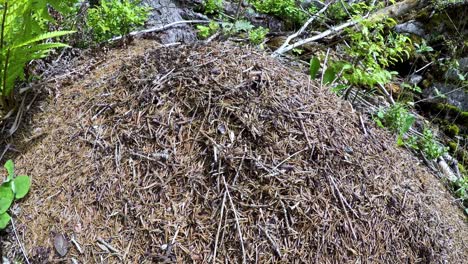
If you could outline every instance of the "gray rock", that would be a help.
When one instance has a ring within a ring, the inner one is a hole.
[[[423,38],[426,35],[424,29],[424,25],[420,22],[412,20],[405,23],[400,24],[395,26],[394,29],[397,33],[408,33],[416,35]]]
[[[167,0],[143,0],[142,3],[152,8],[151,14],[149,18],[147,23],[147,27],[157,27],[169,24],[178,21],[184,20],[181,15],[184,11],[176,5],[177,1]],[[161,43],[166,44],[170,43],[179,42],[190,43],[196,41],[196,34],[192,27],[188,25],[181,24],[173,27],[162,32],[158,33],[157,37]]]
[[[465,89],[453,84],[434,83],[432,87],[424,90],[423,96],[429,98],[434,97],[430,101],[434,102],[438,102],[445,101],[450,104],[455,106],[463,111],[468,111],[468,94]],[[440,92],[438,93],[445,95],[445,99],[435,97],[436,95],[436,89]]]
[[[416,85],[422,81],[423,77],[420,75],[416,74],[412,74],[409,78],[409,81],[408,82],[413,85]]]
[[[460,75],[465,76],[465,78],[468,78],[468,57],[466,57],[458,60],[458,67],[454,68],[451,68],[445,72],[444,77],[446,80],[454,82],[459,82],[460,80]]]
[[[459,59],[458,64],[459,62],[459,69],[461,72],[468,73],[468,57],[464,57],[464,58]]]

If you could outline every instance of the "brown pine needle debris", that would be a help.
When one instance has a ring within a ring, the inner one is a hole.
[[[107,60],[85,74],[57,84],[60,94],[51,97],[44,112],[35,114],[31,121],[32,126],[41,129],[45,135],[24,147],[17,161],[17,168],[32,176],[34,185],[28,198],[20,204],[21,209],[16,224],[32,263],[47,263],[73,259],[83,263],[461,263],[467,259],[467,226],[462,214],[437,179],[406,151],[395,146],[393,137],[356,112],[346,103],[315,83],[309,84],[308,77],[255,50],[226,43],[212,43],[208,45],[163,47],[155,43],[136,42],[139,51],[112,50],[106,56]],[[66,257],[60,258],[53,250],[53,235],[58,233],[72,240]],[[8,252],[21,256],[12,241]]]

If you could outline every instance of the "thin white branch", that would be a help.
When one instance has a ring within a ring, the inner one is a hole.
[[[239,237],[240,241],[241,248],[242,254],[242,259],[243,259],[242,263],[245,264],[247,263],[246,259],[246,255],[243,238],[240,224],[235,206],[232,198],[228,189],[228,185],[227,184],[224,176],[222,177],[225,187],[225,191],[229,200],[232,209],[236,224]]]
[[[291,50],[311,42],[316,41],[323,38],[340,31],[348,27],[350,27],[355,25],[359,22],[356,20],[352,20],[338,26],[334,27],[319,34],[306,39],[301,40],[293,44],[287,46],[280,50],[280,49],[276,50],[271,56],[273,57],[277,57]]]
[[[27,255],[26,250],[24,246],[19,238],[15,224],[14,220],[15,219],[11,218],[11,222],[16,239],[19,245],[24,258],[27,264],[30,264],[30,262]]]
[[[159,27],[155,27],[139,31],[135,31],[131,32],[125,36],[136,36],[148,33],[151,33],[163,31],[177,25],[182,24],[204,23],[210,23],[210,21],[206,20],[181,20],[183,21],[178,21]],[[120,36],[109,39],[108,42],[113,42],[122,39],[124,36]]]
[[[327,62],[328,64],[328,60],[330,48],[328,48],[327,51],[325,59],[323,66],[322,75],[321,73],[320,88],[324,87],[323,86],[323,80],[325,72],[326,71],[328,67]]]
[[[227,191],[224,192],[224,194],[221,209],[219,222],[217,232],[215,239],[215,244],[213,256],[213,264],[216,264],[216,260],[218,244],[220,234],[221,230],[222,221],[224,217],[224,212],[225,204],[227,193]]]
[[[285,41],[277,50],[273,52],[272,56],[275,57],[281,54],[276,54],[280,51],[286,48],[289,44],[291,40],[297,37],[302,34],[311,23],[315,20],[318,15],[326,11],[329,5],[330,4],[327,4],[319,11],[310,17],[306,23],[296,32],[288,37]]]

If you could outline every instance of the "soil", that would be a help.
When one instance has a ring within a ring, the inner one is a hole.
[[[395,146],[395,140],[353,109],[351,105],[333,95],[303,74],[285,66],[256,50],[227,43],[165,47],[151,40],[139,40],[125,48],[115,49],[99,56],[77,60],[72,68],[77,69],[43,88],[51,93],[36,105],[35,111],[12,140],[18,152],[15,161],[18,173],[31,175],[33,184],[31,193],[14,208],[16,232],[32,264],[77,260],[81,263],[383,263],[461,263],[468,258],[468,230],[465,216],[439,180],[408,152]],[[11,226],[4,236],[4,252],[11,260],[24,258]],[[61,258],[53,245],[58,234],[68,239],[67,253]]]

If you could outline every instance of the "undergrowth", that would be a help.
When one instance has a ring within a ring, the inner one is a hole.
[[[205,15],[206,14],[215,14],[221,11],[222,10],[222,6],[223,0],[205,0],[203,3],[203,7]]]
[[[252,0],[250,1],[257,11],[259,12],[276,16],[288,22],[295,24],[299,24],[304,22],[308,16],[307,12],[300,8],[300,7],[295,0]]]
[[[261,44],[264,42],[269,31],[268,29],[261,27],[256,27],[252,25],[249,21],[243,20],[237,20],[234,22],[224,21],[219,23],[215,21],[211,21],[208,25],[196,25],[198,37],[201,39],[206,39],[218,32],[222,33],[222,35],[226,36],[239,35],[246,34],[249,41],[254,45],[258,45],[262,48]]]
[[[141,1],[127,0],[101,0],[100,5],[88,10],[87,19],[87,23],[93,36],[94,41],[101,42],[117,36],[123,36],[144,25],[149,15],[149,8],[141,5]]]
[[[352,85],[357,86],[361,86],[372,87],[378,84],[384,85],[392,80],[393,77],[399,73],[387,70],[389,66],[397,62],[401,62],[409,58],[412,51],[412,43],[410,38],[404,35],[389,31],[390,28],[396,25],[396,21],[392,19],[387,19],[378,24],[374,21],[362,20],[359,24],[359,30],[349,29],[346,31],[349,39],[349,44],[345,51],[350,61],[342,61],[332,62],[331,67],[337,68],[336,72],[341,72],[342,78]]]
[[[448,151],[448,148],[439,143],[433,133],[429,128],[425,128],[422,133],[422,136],[414,135],[409,136],[407,135],[415,121],[415,117],[410,112],[406,106],[400,103],[397,103],[386,109],[380,109],[374,117],[374,120],[379,127],[388,129],[397,134],[397,145],[401,146],[405,146],[416,151],[420,151],[428,160],[434,160],[440,157]]]
[[[44,42],[47,40],[59,37],[68,34],[73,33],[73,31],[60,31],[48,32],[48,24],[54,20],[48,13],[49,7],[61,12],[67,12],[67,5],[77,1],[41,0],[34,1],[26,0],[21,0],[9,1],[8,0],[0,2],[0,17],[1,21],[0,34],[0,107],[5,111],[16,108],[16,100],[14,97],[14,89],[16,81],[22,81],[26,80],[25,69],[26,64],[33,60],[45,57],[53,49],[67,46],[66,44],[55,42]]]

